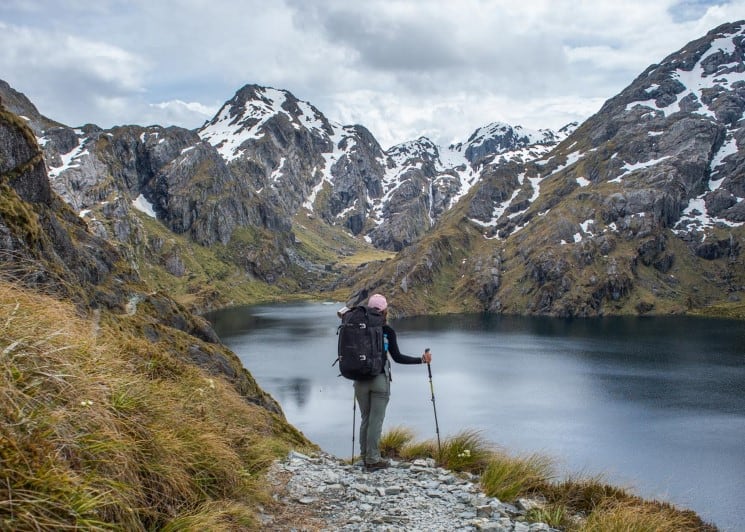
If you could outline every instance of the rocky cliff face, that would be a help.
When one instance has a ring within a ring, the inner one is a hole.
[[[709,305],[739,302],[745,289],[745,269],[741,253],[745,240],[743,212],[745,77],[745,22],[723,25],[649,68],[553,149],[531,160],[506,157],[492,158],[483,168],[480,180],[444,224],[420,244],[402,253],[399,261],[361,286],[384,288],[401,299],[403,310],[430,309],[433,292],[446,296],[450,310],[479,307],[488,311],[583,316],[610,313],[680,312]],[[470,243],[466,251],[459,252],[447,242],[453,237]],[[432,267],[419,267],[425,261]]]
[[[21,282],[44,288],[73,299],[83,305],[118,305],[122,296],[115,291],[105,292],[99,289],[100,284],[114,272],[119,258],[114,250],[106,242],[97,240],[87,232],[85,224],[54,194],[50,186],[42,153],[33,134],[22,118],[0,106],[0,221],[0,261],[4,267],[3,273]],[[123,279],[131,280],[126,269],[119,272]],[[81,289],[81,283],[93,289],[89,291]]]
[[[259,388],[234,354],[221,345],[215,333],[206,321],[191,314],[164,294],[150,292],[116,247],[106,240],[90,232],[84,220],[52,190],[42,151],[33,132],[27,125],[28,117],[22,118],[0,105],[0,277],[61,298],[73,300],[83,314],[94,311],[102,320],[104,315],[129,317],[121,327],[133,327],[150,341],[171,352],[176,357],[197,365],[230,381],[246,399],[281,414],[278,404]],[[101,141],[110,143],[111,148],[100,152],[107,154],[126,149],[130,144],[125,137],[132,132],[125,129],[123,142],[118,144],[116,135]],[[134,178],[140,174],[127,167],[121,167],[121,180],[129,186],[138,186]],[[120,151],[117,161],[127,160]],[[88,128],[88,135],[99,132]],[[88,201],[84,195],[80,201]]]

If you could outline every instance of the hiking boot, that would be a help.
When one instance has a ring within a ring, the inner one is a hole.
[[[389,463],[388,461],[384,460],[380,460],[380,461],[373,463],[367,463],[366,462],[365,467],[367,471],[376,471],[382,469],[388,468],[390,464]]]

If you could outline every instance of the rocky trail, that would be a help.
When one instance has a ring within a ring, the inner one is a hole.
[[[550,532],[554,529],[543,523],[528,523],[522,520],[534,501],[521,499],[514,505],[504,503],[481,492],[474,475],[453,472],[437,467],[432,459],[409,462],[391,462],[390,468],[369,472],[359,465],[350,465],[333,456],[323,453],[312,456],[291,452],[285,460],[274,464],[269,473],[269,480],[280,511],[262,515],[262,530],[326,531],[339,530],[374,531],[449,531]]]

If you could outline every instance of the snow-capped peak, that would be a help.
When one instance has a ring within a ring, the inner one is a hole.
[[[411,160],[428,161],[435,161],[439,156],[439,150],[437,145],[430,139],[422,136],[415,140],[407,141],[391,147],[385,152],[387,157],[398,166],[400,166]]]
[[[448,149],[462,154],[473,164],[479,163],[484,157],[504,154],[532,146],[555,144],[567,136],[571,125],[567,125],[558,132],[548,129],[530,130],[519,125],[514,126],[501,122],[493,122],[474,131],[466,142],[451,145]]]
[[[279,115],[284,115],[296,130],[305,129],[314,133],[323,135],[329,133],[330,127],[323,115],[311,104],[297,99],[288,91],[253,85],[247,85],[237,92],[234,98],[225,103],[214,118],[203,126],[198,132],[201,138],[216,147],[224,159],[229,162],[240,156],[242,152],[241,147],[245,141],[259,139],[264,136],[263,126],[270,120]]]

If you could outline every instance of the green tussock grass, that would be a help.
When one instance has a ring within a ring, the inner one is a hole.
[[[486,495],[509,501],[515,500],[519,497],[537,493],[552,480],[554,475],[552,461],[547,457],[536,454],[532,454],[522,457],[514,457],[500,452],[492,455],[481,477],[481,483]]]
[[[120,318],[108,315],[98,320],[80,316],[72,305],[0,282],[0,476],[0,530],[147,530],[220,529],[257,526],[256,505],[271,503],[262,475],[266,468],[293,445],[285,421],[240,396],[232,385],[164,352],[153,353],[154,344],[118,325]]]
[[[453,471],[475,474],[485,494],[505,502],[514,502],[523,497],[536,501],[538,505],[527,512],[527,521],[546,523],[552,527],[573,532],[715,532],[716,528],[703,522],[694,512],[677,508],[668,503],[644,500],[625,489],[607,484],[601,477],[571,477],[557,480],[553,459],[540,454],[512,455],[485,440],[478,431],[466,430],[441,441],[442,452],[438,452],[436,440],[416,441],[413,431],[400,425],[384,433],[381,439],[381,451],[387,457],[410,460],[417,458],[435,458],[439,465]]]
[[[386,457],[406,460],[410,460],[418,458],[435,458],[437,455],[437,447],[436,442],[432,440],[424,441],[415,441],[416,434],[410,428],[401,426],[391,428],[382,434],[380,441],[380,449],[381,455]]]
[[[398,453],[404,448],[414,439],[415,435],[410,428],[398,426],[400,427],[394,427],[386,431],[381,437],[379,444],[381,455],[386,456],[398,456]]]
[[[339,262],[340,265],[352,267],[357,267],[367,263],[374,262],[385,261],[395,257],[397,253],[389,251],[370,248],[368,249],[361,249],[352,254],[352,255],[340,257]]]

